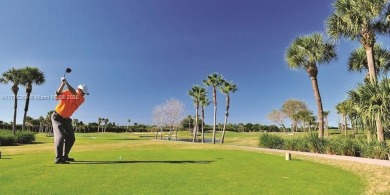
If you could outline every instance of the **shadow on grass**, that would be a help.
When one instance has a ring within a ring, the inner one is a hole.
[[[175,160],[157,161],[152,161],[154,160],[148,161],[131,161],[121,160],[119,161],[75,161],[70,163],[73,164],[123,164],[142,163],[164,163],[179,164],[183,164],[187,163],[192,164],[208,164],[213,162],[215,161],[196,161],[186,160],[180,161],[182,160],[173,161]]]

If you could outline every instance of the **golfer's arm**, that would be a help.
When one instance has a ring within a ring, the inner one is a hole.
[[[56,94],[59,95],[62,93],[63,89],[63,88],[65,85],[64,81],[63,83],[62,81],[61,84],[58,89],[57,88]]]
[[[67,82],[64,83],[66,84],[68,89],[73,95],[77,95],[77,93],[75,89]]]

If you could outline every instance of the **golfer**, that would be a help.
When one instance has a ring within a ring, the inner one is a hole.
[[[87,86],[82,84],[78,86],[77,91],[67,82],[66,78],[62,77],[60,86],[56,92],[56,100],[59,100],[59,102],[55,109],[55,110],[51,117],[54,135],[55,152],[56,154],[55,160],[55,164],[66,164],[70,161],[74,161],[74,159],[69,157],[68,155],[75,141],[75,136],[74,131],[72,125],[72,120],[70,117],[85,100],[84,96],[85,94],[89,95]],[[67,90],[63,91],[65,85],[67,86]]]

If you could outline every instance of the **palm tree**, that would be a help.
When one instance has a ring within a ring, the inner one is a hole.
[[[0,83],[4,83],[7,84],[10,82],[13,84],[11,88],[12,91],[14,95],[14,109],[13,124],[12,129],[13,135],[16,135],[16,125],[17,107],[17,99],[18,101],[17,94],[19,90],[19,89],[18,85],[22,83],[22,79],[23,79],[21,70],[19,69],[12,68],[2,74],[2,78],[0,78]]]
[[[21,69],[23,77],[22,82],[21,84],[25,86],[26,88],[26,92],[27,96],[24,111],[24,115],[23,119],[22,130],[26,130],[25,129],[26,118],[27,114],[30,100],[30,96],[32,91],[32,84],[39,85],[43,84],[45,82],[45,78],[44,73],[40,71],[37,67],[27,67],[22,69]]]
[[[387,21],[389,10],[385,10],[389,0],[337,0],[333,5],[335,11],[327,20],[327,31],[330,36],[337,39],[343,37],[353,40],[359,40],[359,41],[365,49],[367,60],[367,64],[369,75],[370,82],[377,82],[377,72],[374,57],[375,50],[374,46],[376,42],[376,34],[388,33],[388,29],[384,28],[388,23]],[[378,141],[383,142],[385,141],[380,139],[384,137],[383,126],[380,121],[381,116],[376,116],[376,126],[378,137]]]
[[[101,131],[100,130],[100,128],[99,128],[101,125],[99,124],[101,124],[103,120],[104,119],[99,117],[98,120],[98,129],[97,132]],[[103,126],[102,128],[102,133],[103,131]]]
[[[336,0],[333,5],[334,11],[327,20],[327,32],[330,37],[337,39],[344,37],[353,40],[359,40],[359,41],[365,49],[367,57],[367,65],[369,72],[371,82],[376,82],[377,78],[377,73],[374,58],[374,47],[376,40],[376,34],[385,33],[381,27],[383,26],[383,20],[378,20],[389,0]]]
[[[337,104],[336,107],[337,113],[341,115],[342,124],[342,128],[341,130],[342,134],[347,135],[348,124],[347,123],[347,116],[349,111],[348,111],[350,107],[349,104],[348,100],[344,100],[344,101]]]
[[[126,133],[128,130],[130,125],[131,119],[129,119],[127,120],[128,124],[127,126]]]
[[[329,123],[328,117],[330,113],[330,111],[324,111],[324,129],[325,129],[327,133],[327,137],[329,137],[329,130],[328,121]]]
[[[196,109],[195,120],[195,130],[193,136],[193,141],[194,143],[198,132],[198,114],[200,98],[206,94],[206,89],[198,85],[194,85],[188,92],[188,95],[192,97],[194,105]]]
[[[227,119],[229,115],[230,101],[230,93],[233,93],[238,90],[237,85],[232,82],[222,81],[224,82],[220,85],[219,89],[222,93],[226,95],[226,109],[224,122],[223,127],[223,132],[221,138],[220,143],[224,143],[225,131],[226,129]]]
[[[313,33],[315,34],[304,36],[298,37],[290,46],[287,50],[286,55],[286,60],[290,68],[295,69],[305,69],[310,77],[317,105],[317,109],[319,125],[319,138],[323,138],[324,136],[323,111],[323,107],[317,80],[318,71],[317,64],[325,63],[329,63],[332,59],[336,58],[335,45],[329,42],[330,41],[325,41],[323,37],[320,33]]]
[[[376,75],[382,74],[380,73],[386,74],[389,69],[390,65],[390,51],[387,50],[380,47],[380,45],[376,44],[373,47],[375,51],[374,56],[375,71]],[[366,69],[369,69],[368,64],[367,55],[365,55],[365,49],[363,48],[359,48],[353,52],[349,58],[348,64],[350,72],[351,71],[357,71],[361,72]],[[384,139],[383,140],[379,140],[383,137],[384,138],[384,130],[383,126],[380,121],[380,116],[377,116],[377,121],[378,121],[376,126],[377,134],[380,134],[377,141],[384,142]],[[368,77],[367,80],[370,80],[371,77]]]
[[[390,106],[388,102],[390,101],[390,79],[385,78],[379,83],[366,82],[364,83],[359,83],[356,89],[348,92],[349,98],[350,98],[354,108],[360,116],[362,121],[368,128],[373,129],[376,125],[377,127],[379,122],[382,126],[382,123],[385,127],[389,127],[390,110]],[[378,141],[382,142],[381,140],[385,141],[384,135],[377,131],[377,135]],[[370,139],[370,135],[368,135],[368,139]]]
[[[106,118],[104,119],[103,120],[105,125],[104,128],[104,132],[106,132],[106,130],[109,120],[110,119]]]
[[[75,132],[76,132],[80,129],[78,129],[79,121],[78,119],[72,119],[73,127]]]
[[[217,73],[213,73],[213,74],[208,75],[204,81],[203,79],[203,83],[207,86],[211,86],[213,89],[213,99],[214,109],[213,132],[213,136],[212,141],[214,145],[215,143],[216,123],[217,105],[217,95],[216,90],[222,83],[223,79],[222,75],[221,75]]]
[[[365,48],[361,47],[352,52],[348,60],[348,70],[352,72],[362,72],[363,70],[367,70],[368,72],[368,63]],[[375,66],[376,74],[379,76],[381,73],[385,75],[390,68],[390,51],[386,49],[383,49],[380,45],[376,44],[374,46],[375,53],[374,54]],[[366,79],[370,80],[370,76],[368,73]]]
[[[201,113],[202,123],[201,127],[202,135],[202,143],[205,143],[204,134],[205,114],[205,107],[210,105],[211,101],[209,101],[208,97],[207,99],[207,95],[206,93],[200,98],[200,102],[199,103],[201,107]]]

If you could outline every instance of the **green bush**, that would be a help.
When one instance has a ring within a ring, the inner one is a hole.
[[[12,131],[6,130],[0,130],[0,145],[3,146],[10,146],[20,144],[30,144],[34,142],[35,140],[35,134],[31,132],[27,131],[17,131],[15,137],[12,133]]]
[[[367,143],[362,143],[361,149],[361,153],[363,157],[379,159],[386,160],[388,159],[388,155],[390,152],[390,148],[384,144],[379,142],[375,142],[371,142],[370,143],[366,142]]]
[[[293,151],[297,151],[298,149],[298,143],[299,145],[298,141],[300,140],[296,139],[287,139],[285,140],[284,141],[284,149]]]
[[[24,144],[30,144],[34,143],[35,139],[35,134],[33,132],[27,131],[17,131],[16,134],[17,143]]]
[[[325,149],[325,140],[320,138],[319,138],[317,133],[311,133],[307,136],[303,138],[306,140],[307,148],[310,152],[317,153],[323,153]]]
[[[12,135],[13,134],[9,131],[0,130],[0,145],[3,146],[7,146],[16,145],[17,141],[16,143],[16,137]]]
[[[357,139],[355,139],[348,137],[342,137],[338,139],[339,144],[338,146],[338,150],[337,154],[341,155],[350,156],[361,156],[356,154],[360,151],[360,143],[359,145]]]
[[[284,144],[284,140],[282,138],[275,135],[264,133],[266,134],[262,134],[259,139],[259,146],[261,147],[275,149],[283,149]]]

